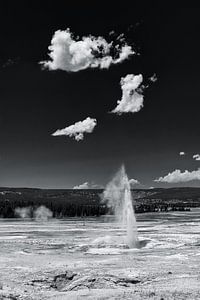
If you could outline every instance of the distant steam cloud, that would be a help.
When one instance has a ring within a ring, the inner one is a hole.
[[[104,187],[100,185],[94,183],[84,182],[84,183],[73,187],[73,189],[101,189]]]
[[[53,216],[53,214],[51,210],[44,206],[41,206],[37,208],[34,212],[34,217],[36,221],[46,221]]]
[[[74,124],[67,127],[63,129],[59,129],[51,135],[54,136],[65,136],[74,137],[76,141],[78,141],[83,140],[84,136],[84,133],[92,133],[97,123],[96,119],[88,117],[85,120],[77,122]]]
[[[50,218],[51,218],[53,214],[51,210],[44,206],[40,206],[34,210],[33,207],[28,206],[30,207],[19,207],[15,209],[15,215],[19,217],[24,219],[25,218],[31,218],[32,214],[36,221],[46,221]]]
[[[123,34],[120,37],[109,43],[101,36],[95,37],[91,35],[82,37],[83,38],[76,37],[71,33],[69,28],[66,30],[57,30],[52,37],[51,44],[48,48],[50,52],[49,54],[50,60],[40,62],[44,67],[50,70],[56,70],[60,69],[69,72],[75,72],[89,68],[94,68],[107,69],[113,64],[117,64],[122,62],[126,59],[131,55],[135,54],[131,46],[126,43]]]
[[[143,106],[143,102],[144,98],[142,93],[143,93],[144,86],[141,86],[142,80],[143,82],[143,78],[142,74],[137,75],[129,74],[124,77],[122,77],[120,83],[122,91],[122,99],[117,101],[117,106],[111,112],[111,113],[115,113],[120,115],[123,113],[135,113],[139,111],[140,111]]]
[[[31,214],[31,207],[18,207],[16,208],[15,209],[15,215],[21,218],[30,218]]]
[[[183,152],[182,150],[179,154],[180,156],[184,156],[185,154],[184,150]]]
[[[195,154],[194,156],[193,154],[193,159],[198,160],[196,161],[200,161],[200,155],[199,154]]]
[[[192,171],[184,170],[186,171],[182,172],[178,169],[176,169],[176,170],[163,177],[161,177],[157,179],[153,180],[156,182],[160,182],[173,183],[187,182],[195,180],[200,180],[200,169]]]
[[[129,182],[130,185],[133,186],[141,183],[137,180],[135,179],[130,179]]]

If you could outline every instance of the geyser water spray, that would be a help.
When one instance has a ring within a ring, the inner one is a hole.
[[[125,241],[130,248],[137,247],[138,243],[137,225],[133,206],[132,203],[132,198],[130,185],[128,177],[125,171],[124,165],[123,165],[111,181],[108,184],[103,194],[103,198],[107,203],[108,206],[113,209],[116,219],[116,220],[122,224],[122,226],[126,228],[126,237]]]

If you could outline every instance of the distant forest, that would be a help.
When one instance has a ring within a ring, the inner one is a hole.
[[[105,203],[102,203],[101,198],[103,190],[81,190],[67,189],[63,190],[22,188],[2,188],[0,190],[0,217],[5,218],[12,218],[17,217],[15,208],[30,207],[32,212],[33,210],[42,205],[50,209],[53,213],[53,217],[57,218],[72,217],[98,216],[112,213]],[[133,202],[136,213],[140,213],[160,211],[181,210],[188,210],[192,207],[200,207],[200,188],[172,188],[166,189],[161,188],[157,189],[142,189],[132,190]]]

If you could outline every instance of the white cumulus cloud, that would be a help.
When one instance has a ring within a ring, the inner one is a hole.
[[[129,180],[130,185],[133,186],[137,184],[141,184],[140,183],[137,179],[133,179],[133,178]]]
[[[82,183],[84,184],[77,185],[72,188],[74,189],[89,189],[89,183],[87,182]]]
[[[84,136],[84,133],[92,133],[97,123],[96,119],[88,117],[85,120],[77,122],[74,124],[67,127],[63,129],[59,129],[55,131],[52,135],[53,136],[65,136],[74,137],[76,141],[78,141],[83,140]]]
[[[109,68],[112,64],[116,64],[120,63],[126,59],[131,55],[135,54],[131,46],[130,46],[124,41],[117,40],[109,43],[101,36],[95,37],[91,35],[80,38],[75,38],[69,28],[66,30],[57,30],[52,37],[51,44],[48,48],[50,52],[49,53],[50,60],[40,62],[44,67],[50,70],[63,70],[69,72],[75,72],[89,68],[96,68],[105,69]]]
[[[122,77],[120,83],[122,91],[122,99],[117,101],[117,106],[110,112],[113,113],[119,114],[126,113],[130,113],[128,112],[134,113],[140,111],[143,106],[143,102],[144,98],[142,93],[145,86],[141,86],[142,80],[143,82],[143,78],[142,74],[137,75],[131,74],[129,74],[124,77]]]
[[[79,185],[74,186],[73,189],[100,189],[104,188],[100,185],[93,183],[85,182]]]
[[[200,159],[200,155],[199,154],[195,154],[194,156],[193,154],[193,159],[197,160],[198,162]]]
[[[187,182],[195,180],[200,180],[200,169],[192,171],[184,170],[186,171],[182,172],[178,169],[175,170],[167,175],[154,180],[155,182],[159,182],[174,183]]]
[[[184,150],[183,152],[182,150],[179,154],[180,156],[184,156],[185,154]]]

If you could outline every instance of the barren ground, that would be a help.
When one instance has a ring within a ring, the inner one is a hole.
[[[123,241],[124,231],[113,221],[111,217],[103,218],[55,220],[51,220],[47,222],[37,222],[29,220],[5,219],[0,219],[0,299],[60,299],[143,299],[200,299],[200,210],[196,209],[190,212],[152,213],[137,215],[139,237],[141,244],[141,249],[128,249]]]

